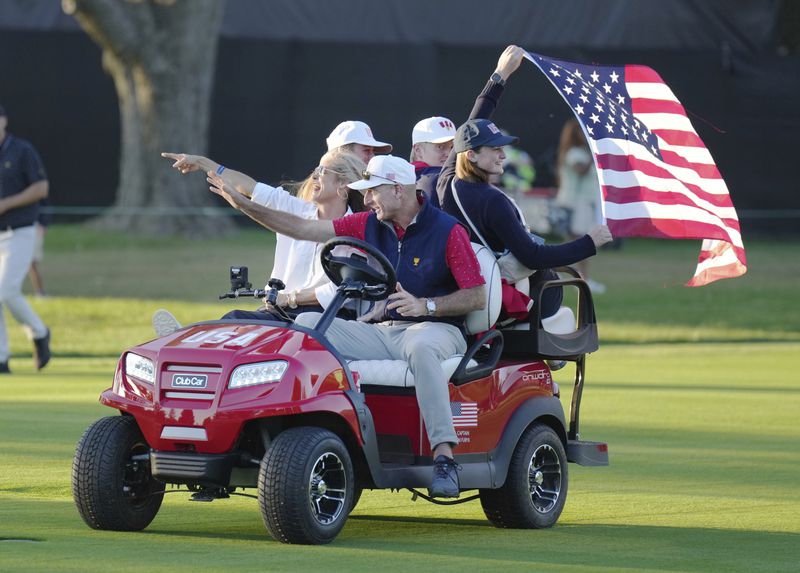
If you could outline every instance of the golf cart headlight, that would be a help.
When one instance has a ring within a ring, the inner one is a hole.
[[[228,388],[239,388],[262,384],[271,383],[279,381],[288,367],[288,362],[284,361],[271,361],[269,362],[249,364],[237,367],[233,372],[229,381]]]
[[[154,384],[155,380],[155,370],[153,361],[133,353],[128,352],[126,356],[125,361],[125,370],[126,374],[133,376],[150,384]]]

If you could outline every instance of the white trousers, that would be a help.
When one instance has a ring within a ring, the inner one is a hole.
[[[0,231],[0,315],[5,305],[17,322],[23,325],[29,338],[40,338],[46,335],[47,329],[45,325],[28,303],[22,293],[22,285],[33,258],[36,235],[35,227],[33,225],[10,230]],[[6,362],[9,357],[8,340],[4,318],[0,322],[0,362]]]

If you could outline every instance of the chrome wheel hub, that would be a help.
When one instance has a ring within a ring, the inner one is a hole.
[[[560,497],[562,486],[562,471],[560,462],[556,452],[551,446],[544,444],[536,448],[529,463],[528,471],[529,493],[534,509],[541,513],[547,513],[555,507]]]
[[[344,465],[339,457],[331,451],[319,457],[314,464],[309,481],[309,500],[313,516],[319,523],[326,525],[334,522],[343,512],[346,500],[347,480]]]

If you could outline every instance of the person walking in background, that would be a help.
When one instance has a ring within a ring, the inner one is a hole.
[[[600,190],[598,179],[590,149],[577,119],[572,118],[565,123],[561,133],[557,154],[557,164],[558,192],[555,203],[566,212],[565,228],[568,239],[572,240],[582,236],[595,226],[600,219],[599,212]],[[606,286],[588,277],[589,259],[584,259],[574,264],[579,272],[594,293],[601,294],[605,292]]]
[[[7,133],[7,113],[0,104],[0,308],[7,307],[16,321],[23,325],[34,344],[34,364],[38,371],[45,367],[50,359],[49,330],[28,303],[22,293],[22,284],[32,262],[36,236],[35,224],[39,210],[39,202],[48,196],[49,185],[42,161],[35,149],[29,142]],[[9,346],[4,320],[0,320],[0,373],[9,373]]]
[[[49,207],[49,201],[46,199],[40,201],[38,218],[35,224],[36,233],[35,237],[34,252],[28,275],[30,280],[33,291],[35,297],[44,298],[46,294],[40,269],[40,265],[43,259],[44,253],[44,243],[45,237],[50,220],[50,214],[45,212],[44,208]]]

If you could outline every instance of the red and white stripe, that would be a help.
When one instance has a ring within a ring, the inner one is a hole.
[[[458,404],[459,408],[455,409],[457,413],[454,412],[452,418],[454,427],[477,427],[478,423],[478,407],[477,403],[469,403],[463,402]],[[451,404],[451,410],[454,408]]]
[[[651,154],[639,142],[611,137],[588,141],[594,154],[603,195],[604,216],[614,236],[639,236],[693,239],[703,239],[698,265],[689,286],[701,286],[719,279],[740,276],[746,272],[746,260],[738,219],[726,185],[709,152],[693,128],[682,106],[673,93],[654,70],[643,66],[625,66],[625,78],[634,116],[658,137],[658,145],[663,161]]]

